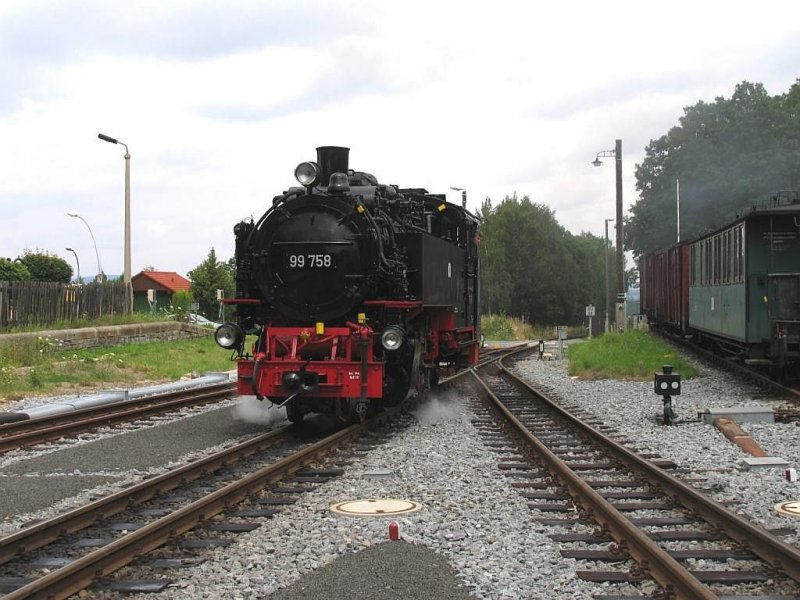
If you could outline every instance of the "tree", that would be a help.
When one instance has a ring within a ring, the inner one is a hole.
[[[35,252],[26,249],[20,259],[28,269],[32,280],[36,281],[49,282],[69,283],[72,277],[73,269],[66,260],[54,254],[45,251],[39,250]]]
[[[493,210],[491,200],[487,198],[481,208],[481,217],[483,221],[481,232],[483,236],[479,249],[481,264],[481,298],[483,311],[492,314],[498,312],[508,312],[512,291],[511,276],[506,266],[504,232],[499,219],[492,219]]]
[[[646,158],[636,169],[636,184],[641,198],[632,206],[625,225],[626,245],[637,255],[674,244],[677,239],[676,181],[680,180],[681,224],[680,239],[689,239],[720,226],[755,205],[761,204],[778,191],[800,188],[800,79],[786,95],[770,97],[762,84],[743,82],[737,85],[730,99],[719,97],[712,103],[701,101],[685,109],[678,125],[646,147]]]
[[[521,200],[514,195],[506,198],[495,208],[488,199],[481,206],[482,230],[484,238],[481,244],[481,289],[483,310],[523,316],[531,322],[543,324],[570,324],[582,322],[587,304],[604,307],[604,240],[590,234],[572,235],[558,223],[552,210],[546,206],[532,202],[526,195]]]
[[[27,267],[21,261],[12,261],[9,259],[0,258],[0,281],[26,281],[31,279],[31,275]]]
[[[193,298],[200,306],[200,313],[212,320],[218,318],[219,308],[219,303],[216,296],[217,289],[222,289],[224,294],[232,294],[234,289],[233,277],[228,265],[217,260],[215,251],[212,247],[207,258],[194,269],[188,272],[188,276],[192,283],[191,288]]]

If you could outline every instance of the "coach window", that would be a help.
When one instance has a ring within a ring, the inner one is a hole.
[[[705,242],[701,241],[699,244],[700,252],[700,284],[705,286],[706,280],[706,274],[707,270],[706,261],[706,249]]]
[[[735,256],[733,246],[734,233],[733,229],[728,231],[728,258],[727,262],[728,266],[728,274],[727,278],[729,284],[733,283],[733,273]]]
[[[733,258],[731,240],[732,234],[732,230],[727,230],[724,235],[725,248],[724,257],[724,283],[727,285],[732,282],[732,262]]]
[[[743,222],[739,227],[739,235],[737,236],[739,240],[740,250],[738,258],[739,262],[739,281],[744,282],[746,273],[745,272],[746,259],[745,226]]]
[[[728,236],[726,231],[721,234],[720,239],[721,250],[720,265],[721,269],[720,276],[720,284],[728,284],[727,277],[728,270],[727,268],[729,259],[728,244]]]
[[[708,248],[710,257],[709,264],[709,285],[713,285],[715,282],[715,252],[714,254],[715,246],[715,238],[712,236],[709,240],[709,246]]]
[[[706,267],[705,263],[706,257],[705,245],[703,241],[698,243],[699,253],[700,251],[699,284],[701,285],[705,285],[705,279]]]
[[[706,241],[702,241],[701,244],[701,285],[707,285],[708,270],[708,266],[707,262],[708,258],[708,250]]]

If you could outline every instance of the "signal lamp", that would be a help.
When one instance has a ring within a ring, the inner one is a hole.
[[[317,185],[321,178],[321,168],[314,162],[308,161],[299,164],[295,170],[295,176],[298,182],[305,187],[312,187]]]
[[[394,326],[388,326],[383,332],[381,336],[381,343],[384,348],[389,351],[394,351],[400,348],[404,341],[405,336],[404,332],[400,327]]]
[[[224,323],[217,328],[214,335],[216,343],[223,348],[228,349],[236,348],[240,346],[244,338],[243,332],[239,326],[233,323]]]

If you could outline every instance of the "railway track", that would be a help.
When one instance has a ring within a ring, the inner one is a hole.
[[[352,425],[321,439],[306,440],[298,437],[298,426],[282,427],[101,498],[49,520],[33,524],[0,539],[0,592],[6,600],[29,598],[64,598],[85,589],[91,595],[119,591],[155,591],[172,583],[160,570],[198,564],[198,552],[229,543],[231,534],[250,531],[306,491],[344,472],[338,466],[326,464],[324,458],[363,437],[370,443],[383,434],[370,433],[377,423],[385,424],[403,413],[392,409],[360,425]],[[79,424],[59,422],[54,429],[78,431],[132,418],[127,404],[121,412],[105,414],[109,406],[81,412]],[[23,435],[19,428],[27,423],[33,436],[42,436],[44,419],[14,424],[15,435]],[[204,390],[194,402],[212,401],[212,394],[230,394],[229,386],[218,386],[214,391]],[[442,382],[441,389],[466,377],[467,371]],[[153,406],[141,407],[145,412],[163,410],[164,402],[156,401]],[[42,439],[52,439],[56,432],[50,432]],[[173,397],[167,403],[186,401]],[[495,360],[497,352],[483,362]],[[64,419],[47,419],[51,424]]]
[[[296,494],[310,489],[308,485],[325,481],[340,471],[307,469],[308,465],[316,463],[366,432],[366,426],[353,425],[320,439],[307,442],[294,436],[296,428],[285,426],[105,497],[55,518],[33,525],[0,539],[0,592],[6,593],[5,600],[29,598],[66,598],[167,543],[173,556],[160,559],[166,567],[192,562],[192,556],[181,549],[223,545],[219,534],[249,531],[258,526],[258,519],[271,516],[282,505],[291,504]],[[170,581],[159,578],[146,584],[145,589],[167,585]],[[180,536],[197,527],[192,541]],[[126,589],[125,581],[115,583],[119,589]]]
[[[482,430],[487,445],[501,456],[499,466],[527,499],[540,524],[559,529],[550,537],[563,545],[562,555],[589,565],[576,573],[582,579],[605,584],[627,583],[643,589],[656,585],[665,598],[792,598],[800,596],[800,550],[779,540],[779,531],[767,531],[711,499],[691,484],[667,472],[676,466],[655,456],[642,455],[617,440],[596,421],[586,422],[504,369],[488,369],[475,380],[488,411],[474,424]]]
[[[56,440],[81,433],[163,414],[188,407],[221,401],[235,393],[236,388],[235,383],[224,382],[204,387],[177,391],[90,407],[66,413],[7,423],[0,425],[0,454],[14,450]]]

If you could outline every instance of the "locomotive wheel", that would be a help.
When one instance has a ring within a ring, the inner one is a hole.
[[[302,422],[305,413],[300,406],[298,402],[290,402],[286,407],[287,419],[292,423],[298,423]]]
[[[404,400],[408,393],[410,385],[410,379],[406,369],[398,365],[387,365],[383,391],[384,401],[387,406],[395,406]]]

